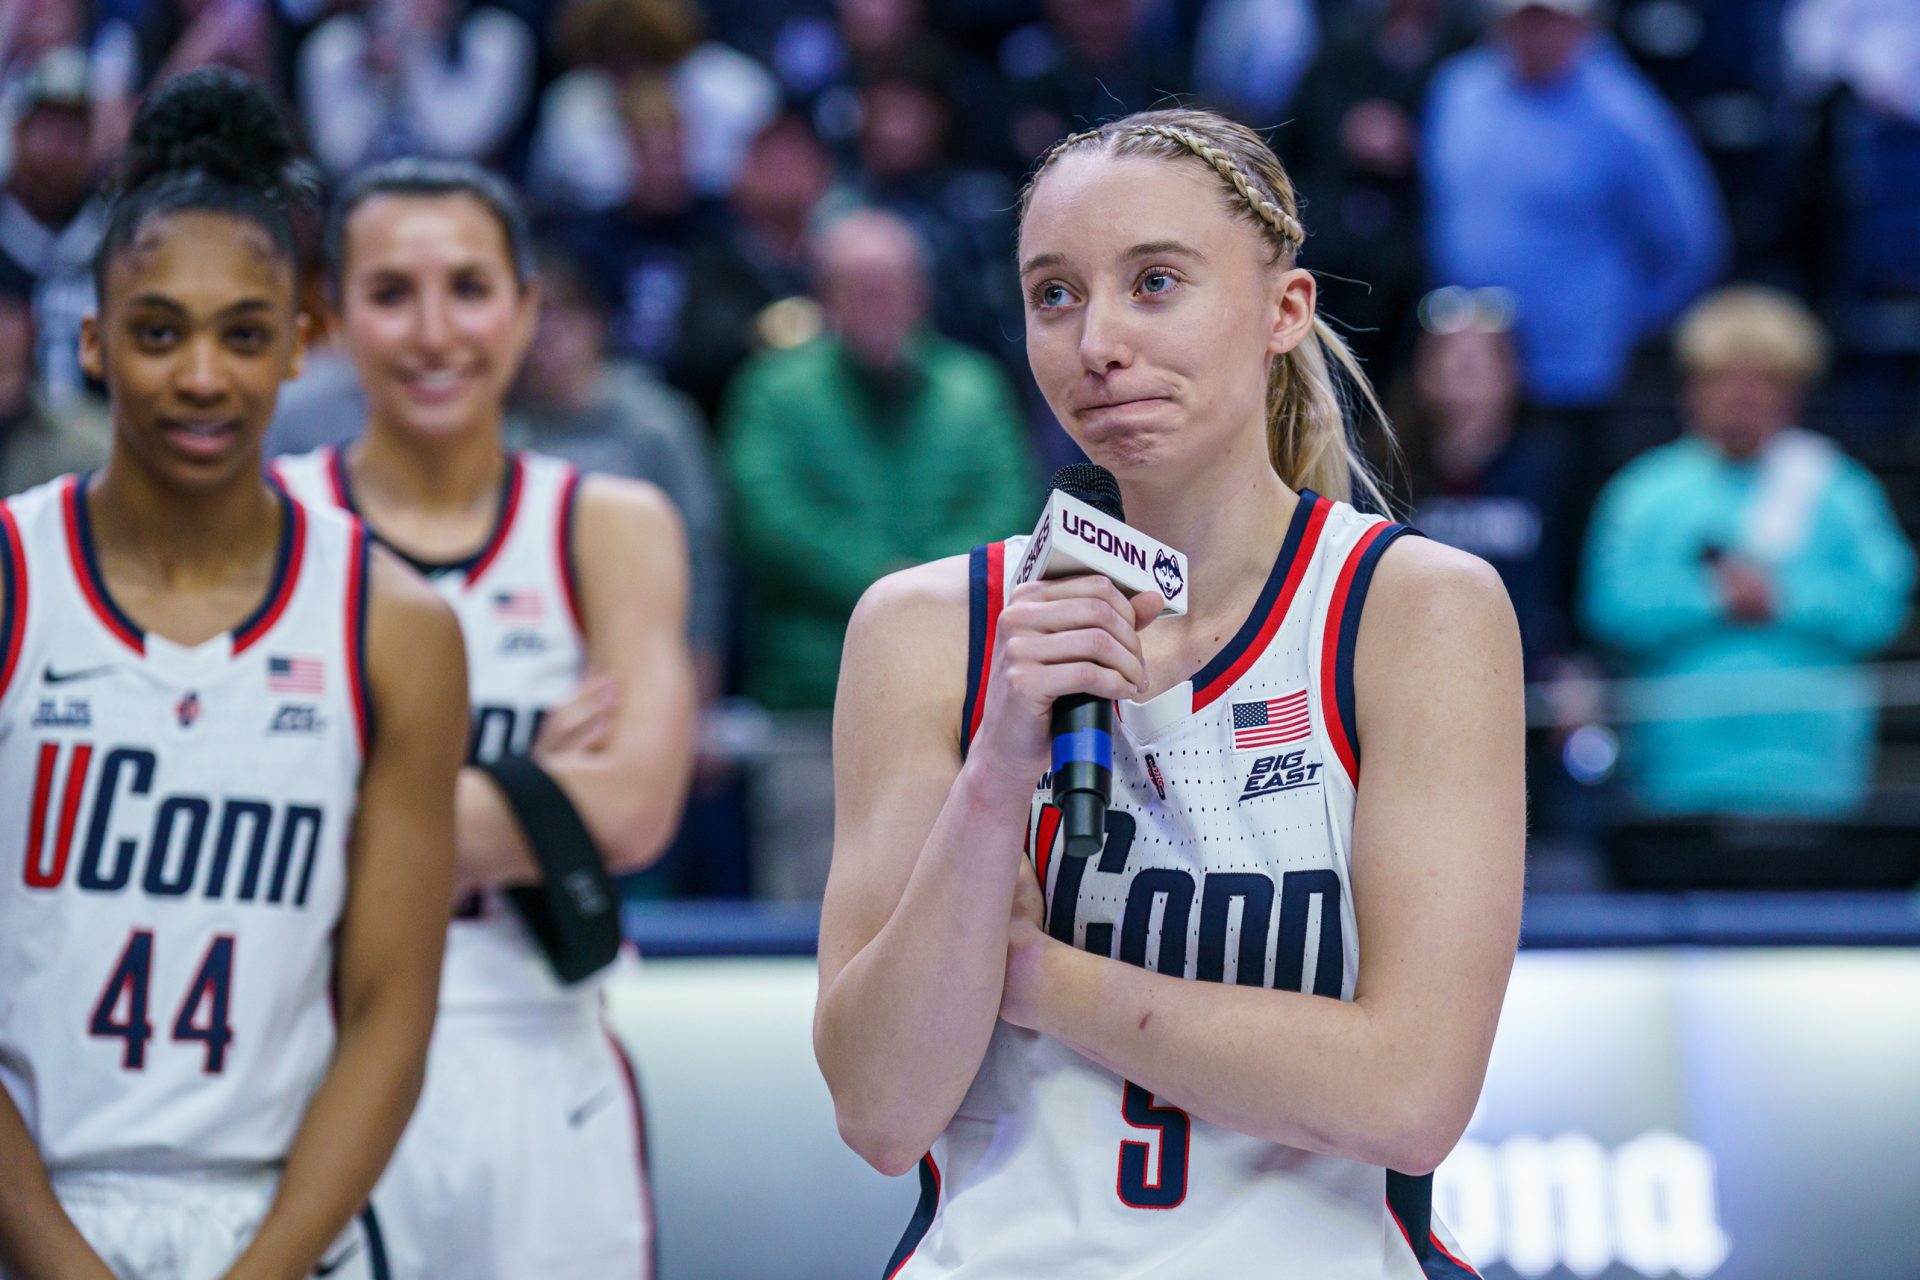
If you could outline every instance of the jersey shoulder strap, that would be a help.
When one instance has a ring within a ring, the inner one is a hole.
[[[969,554],[969,632],[966,689],[960,728],[961,753],[964,758],[981,721],[998,617],[1005,602],[1005,570],[1010,544],[1024,542],[1024,538],[976,546]]]

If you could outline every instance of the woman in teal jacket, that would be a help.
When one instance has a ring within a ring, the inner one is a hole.
[[[1859,806],[1872,782],[1877,699],[1874,678],[1862,665],[1892,642],[1905,620],[1914,580],[1914,556],[1876,479],[1827,440],[1795,426],[1804,392],[1825,367],[1825,337],[1800,302],[1773,290],[1738,286],[1704,300],[1683,320],[1678,342],[1691,435],[1636,458],[1603,491],[1589,532],[1581,606],[1589,633],[1614,649],[1629,676],[1677,678],[1636,688],[1623,702],[1626,762],[1636,801],[1651,812],[1833,814]]]

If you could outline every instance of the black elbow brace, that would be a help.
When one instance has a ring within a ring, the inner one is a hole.
[[[598,850],[581,817],[558,783],[526,756],[507,756],[479,766],[492,778],[513,811],[543,874],[540,885],[508,889],[505,896],[522,918],[563,983],[576,983],[612,963],[621,945],[618,898]]]

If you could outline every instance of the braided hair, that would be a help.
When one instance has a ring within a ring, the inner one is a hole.
[[[1290,267],[1306,239],[1293,184],[1270,147],[1251,129],[1214,112],[1191,108],[1136,113],[1063,138],[1039,160],[1021,193],[1018,211],[1023,222],[1035,190],[1053,165],[1064,156],[1083,153],[1118,158],[1143,157],[1204,164],[1222,181],[1226,211],[1250,224],[1264,238],[1270,263]],[[1333,371],[1337,366],[1364,411],[1392,443],[1391,427],[1369,380],[1342,338],[1322,317],[1315,316],[1311,335],[1293,350],[1271,357],[1267,381],[1267,441],[1271,466],[1292,489],[1310,488],[1337,499],[1351,499],[1358,488],[1383,512],[1390,506],[1349,425],[1347,403]]]

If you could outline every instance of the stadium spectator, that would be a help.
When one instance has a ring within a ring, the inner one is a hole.
[[[730,198],[726,215],[692,250],[688,275],[701,283],[687,297],[669,373],[672,381],[692,395],[709,418],[718,413],[725,388],[746,358],[762,344],[760,328],[778,317],[765,312],[770,303],[805,296],[810,282],[812,239],[823,201],[834,184],[832,159],[803,116],[788,112],[774,118],[753,141]],[[797,320],[818,324],[810,307],[792,313]]]
[[[1727,241],[1724,212],[1702,157],[1673,112],[1593,22],[1599,0],[1493,0],[1500,13],[1491,41],[1456,57],[1438,71],[1428,105],[1423,158],[1429,197],[1428,237],[1433,271],[1460,286],[1503,286],[1519,296],[1521,363],[1529,395],[1547,406],[1602,406],[1614,395],[1639,342],[1657,333],[1719,271]]]
[[[33,308],[37,324],[36,372],[41,393],[53,405],[65,404],[84,391],[84,380],[78,361],[80,321],[94,307],[93,256],[104,225],[104,205],[94,197],[96,174],[90,147],[92,119],[86,54],[64,47],[45,55],[21,84],[18,113],[14,127],[12,167],[0,196],[0,268],[20,271],[36,282]]]
[[[1869,424],[1917,420],[1913,406],[1920,393],[1920,7],[1909,0],[1798,0],[1785,15],[1784,54],[1793,84],[1824,109],[1826,153],[1804,186],[1820,199],[1825,215],[1813,277],[1828,304],[1841,345],[1853,357],[1843,374],[1842,400]]]
[[[1857,666],[1889,644],[1907,612],[1915,561],[1877,480],[1828,441],[1798,426],[1802,398],[1824,370],[1827,339],[1805,306],[1787,295],[1755,285],[1718,292],[1693,308],[1680,328],[1676,347],[1685,372],[1684,409],[1692,434],[1632,461],[1604,491],[1590,531],[1583,595],[1584,621],[1632,676],[1682,677],[1642,707],[1656,718],[1628,725],[1624,756],[1636,800],[1647,810],[1663,813],[1841,813],[1864,801],[1872,781],[1876,719],[1873,675]]]
[[[754,59],[719,40],[705,38],[700,12],[685,0],[571,0],[555,20],[559,53],[568,70],[542,95],[528,178],[536,196],[578,209],[603,210],[617,206],[630,195],[648,158],[628,143],[632,109],[624,101],[637,93],[664,92],[672,100],[683,135],[681,151],[689,185],[699,197],[722,197],[733,186],[751,140],[779,108],[779,87],[770,73]]]
[[[901,220],[867,210],[845,216],[822,233],[816,291],[830,333],[798,348],[763,353],[744,366],[729,397],[723,432],[726,477],[747,606],[747,694],[781,712],[816,713],[785,718],[756,793],[756,878],[763,891],[777,897],[818,896],[824,883],[831,838],[831,770],[824,713],[833,703],[845,626],[863,591],[885,573],[1019,530],[1033,520],[1035,485],[1022,418],[1004,374],[989,358],[932,333],[926,322],[929,291],[925,250]]]
[[[1427,283],[1420,184],[1418,120],[1433,73],[1441,61],[1471,44],[1475,32],[1442,0],[1388,0],[1377,7],[1342,8],[1332,17],[1320,52],[1301,85],[1287,124],[1275,134],[1311,216],[1311,233],[1301,261],[1320,275],[1323,309],[1347,326],[1349,346],[1379,375],[1404,355],[1405,325]]]
[[[659,485],[680,512],[686,532],[691,570],[689,628],[696,663],[708,698],[717,690],[725,645],[727,576],[716,478],[701,414],[689,399],[631,362],[609,360],[606,355],[607,303],[603,292],[577,261],[549,245],[538,254],[541,307],[537,328],[508,409],[504,439],[509,448],[529,448],[569,461],[584,471],[634,477]]]
[[[1539,679],[1544,661],[1563,651],[1568,639],[1560,589],[1565,513],[1558,502],[1564,483],[1559,441],[1540,423],[1527,420],[1510,329],[1512,304],[1493,291],[1470,292],[1450,287],[1432,294],[1420,307],[1424,327],[1415,347],[1412,381],[1414,411],[1398,423],[1414,486],[1411,522],[1429,536],[1482,557],[1498,570],[1516,610],[1528,678]]]
[[[467,9],[455,0],[373,0],[363,9],[340,12],[322,22],[306,37],[297,54],[296,89],[304,126],[316,158],[331,174],[342,175],[373,161],[411,154],[489,162],[498,158],[530,110],[536,74],[536,39],[526,22],[501,8],[483,4]]]
[[[1025,162],[1006,150],[1000,86],[990,70],[929,25],[926,0],[838,0],[832,16],[805,12],[788,18],[776,38],[772,64],[789,99],[807,112],[822,139],[842,155],[851,155],[864,122],[859,87],[913,69],[937,82],[940,94],[970,126],[951,139],[956,158],[965,165],[998,169]]]
[[[595,278],[608,282],[615,299],[610,332],[613,350],[657,369],[667,369],[679,349],[683,317],[690,291],[689,256],[715,222],[715,207],[701,200],[691,184],[686,137],[674,98],[662,82],[643,82],[621,102],[634,179],[623,202],[617,208],[571,215],[558,221],[554,234]]]
[[[1002,44],[999,61],[1009,103],[1009,144],[1021,168],[1063,136],[1109,118],[1149,107],[1166,95],[1187,88],[1188,73],[1179,63],[1179,51],[1162,41],[1144,39],[1145,6],[1135,0],[1045,0],[1045,22],[1015,29]]]
[[[999,173],[960,167],[949,157],[953,112],[936,79],[903,71],[876,77],[861,88],[858,163],[848,190],[861,204],[889,212],[906,222],[929,251],[932,270],[932,314],[944,334],[1023,366],[1022,321],[1012,254],[1014,189]]]
[[[1192,85],[1202,100],[1257,128],[1266,128],[1286,118],[1288,109],[1320,46],[1321,22],[1313,0],[1206,0],[1198,17],[1193,56]]]
[[[32,281],[17,271],[0,268],[0,497],[17,493],[64,474],[89,471],[104,465],[111,445],[111,430],[105,414],[84,397],[57,413],[39,401],[33,385],[34,329],[31,307]]]

